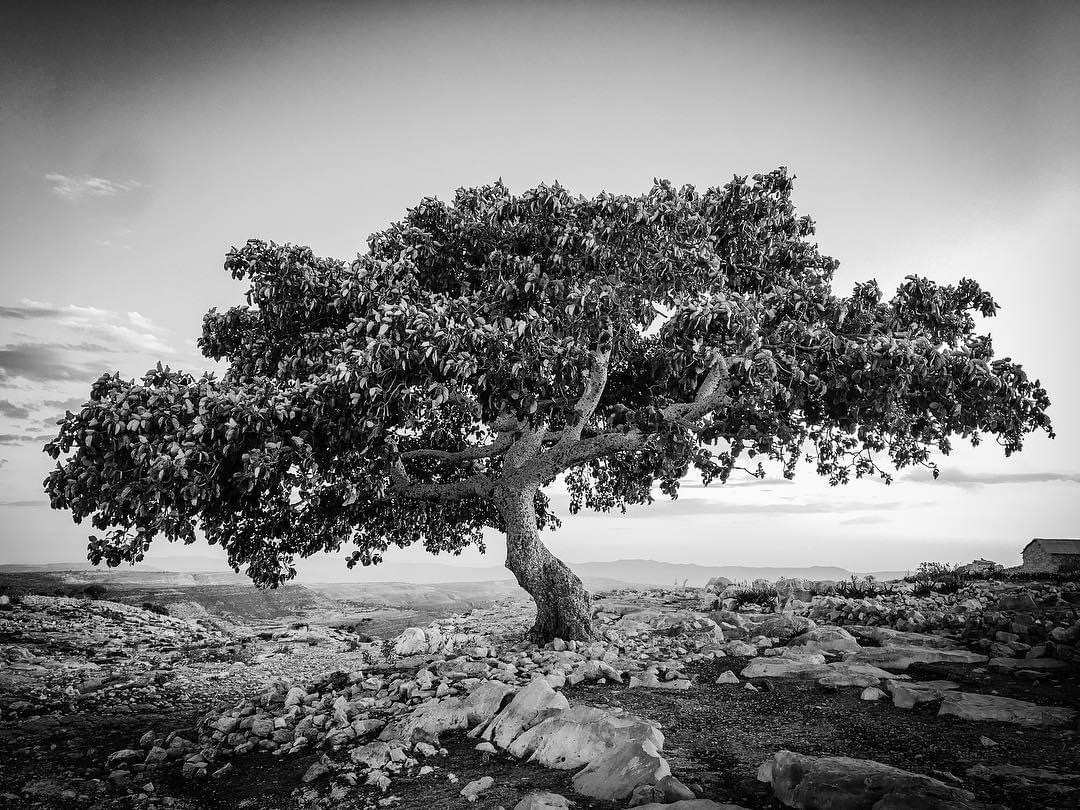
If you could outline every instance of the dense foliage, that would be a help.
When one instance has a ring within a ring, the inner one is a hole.
[[[1045,390],[1009,358],[995,359],[990,338],[976,333],[974,315],[994,316],[998,305],[974,280],[946,286],[911,275],[889,299],[870,281],[841,298],[830,290],[836,261],[818,252],[811,219],[795,215],[791,179],[783,169],[703,191],[659,181],[645,195],[580,197],[555,184],[513,195],[502,183],[458,191],[452,204],[425,198],[399,222],[369,238],[369,250],[352,262],[318,258],[307,248],[253,241],[228,253],[224,268],[248,285],[246,305],[205,315],[200,345],[204,354],[229,363],[221,379],[158,368],[136,382],[106,375],[93,384],[87,405],[66,417],[45,450],[60,461],[44,484],[53,504],[105,533],[90,540],[91,561],[139,561],[156,535],[192,543],[198,529],[262,585],[291,577],[295,557],[352,546],[351,563],[375,564],[389,546],[421,543],[435,553],[481,544],[483,527],[507,528],[495,494],[514,486],[531,494],[541,527],[556,523],[541,488],[565,474],[572,508],[610,509],[651,500],[654,484],[671,496],[691,466],[709,483],[773,459],[789,477],[803,456],[833,483],[914,464],[932,466],[931,452],[949,453],[952,439],[993,436],[1008,454],[1020,449],[1025,434],[1050,428]]]

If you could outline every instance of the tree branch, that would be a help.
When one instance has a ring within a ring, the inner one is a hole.
[[[470,447],[455,451],[450,451],[427,448],[405,451],[400,454],[400,459],[427,458],[434,458],[446,461],[455,461],[474,460],[492,457],[504,451],[510,446],[510,441],[503,435],[490,444]]]
[[[387,493],[388,497],[440,501],[448,501],[487,496],[492,488],[491,482],[487,475],[477,474],[461,481],[440,483],[415,483],[411,481],[403,482],[397,476]]]

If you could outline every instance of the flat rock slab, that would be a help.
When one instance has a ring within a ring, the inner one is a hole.
[[[908,676],[899,676],[870,664],[846,661],[830,663],[825,663],[813,658],[792,658],[776,656],[755,658],[740,673],[743,678],[771,678],[805,680],[813,680],[823,685],[838,687],[843,686],[875,686],[883,679],[905,678]]]
[[[829,626],[819,626],[793,638],[788,643],[789,648],[799,648],[814,652],[857,652],[860,648],[858,641],[849,631],[841,627]]]
[[[828,675],[832,671],[829,665],[809,659],[776,657],[762,657],[752,659],[746,667],[740,673],[743,678],[788,678],[806,680],[813,680]]]
[[[903,682],[894,680],[889,682],[888,687],[894,706],[904,709],[912,709],[917,705],[943,699],[946,694],[950,691],[958,689],[958,684],[944,680],[916,682]]]
[[[730,804],[722,804],[706,799],[694,799],[690,800],[683,800],[672,803],[657,803],[653,802],[636,806],[635,810],[748,810],[742,806]]]
[[[864,648],[858,652],[845,655],[844,661],[871,664],[891,671],[904,671],[914,664],[948,663],[953,664],[981,664],[988,660],[987,656],[963,650],[953,650],[914,646],[895,645],[886,647],[872,648]]]
[[[912,647],[926,647],[936,649],[958,649],[959,645],[954,640],[936,635],[900,631],[887,627],[855,625],[846,628],[856,637],[873,641],[883,647],[897,646]]]
[[[884,680],[905,679],[909,676],[894,674],[870,664],[846,661],[828,664],[831,671],[817,680],[819,685],[833,687],[866,687],[877,686]]]
[[[896,810],[922,808],[937,810],[963,810],[983,807],[969,791],[950,786],[938,780],[873,761],[843,757],[819,757],[807,756],[781,749],[759,767],[757,777],[759,781],[769,784],[775,797],[784,805],[802,810],[879,810],[887,807]]]
[[[1054,658],[1043,658],[1025,659],[1001,657],[997,657],[990,659],[988,666],[993,669],[1001,671],[1011,672],[1019,670],[1048,671],[1058,671],[1070,668],[1068,663]]]
[[[960,692],[948,692],[944,697],[937,716],[953,716],[966,720],[1010,723],[1028,727],[1047,727],[1068,726],[1076,720],[1077,711],[1069,708],[1042,706],[1026,701],[994,695]]]

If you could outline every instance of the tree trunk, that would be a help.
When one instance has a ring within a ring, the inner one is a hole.
[[[530,635],[538,643],[545,643],[555,638],[584,641],[594,638],[590,618],[589,595],[578,577],[541,542],[537,525],[534,501],[535,488],[502,493],[496,500],[506,528],[507,555],[505,565],[515,576],[519,585],[531,595],[536,604],[537,616]]]

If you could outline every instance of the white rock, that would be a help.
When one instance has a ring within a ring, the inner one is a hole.
[[[564,710],[570,707],[564,695],[554,691],[544,679],[538,678],[521,689],[510,703],[498,714],[484,730],[483,737],[501,748],[506,748],[519,733],[537,721],[537,716],[544,710]]]

